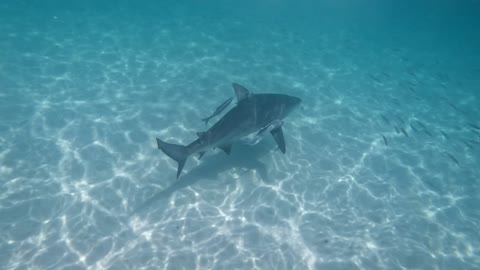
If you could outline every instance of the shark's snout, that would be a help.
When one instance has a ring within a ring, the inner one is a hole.
[[[293,97],[293,100],[294,106],[297,106],[301,104],[302,100],[301,99],[297,97]]]
[[[292,96],[289,96],[288,101],[288,105],[291,109],[295,109],[296,108],[301,104],[302,100],[300,98]]]

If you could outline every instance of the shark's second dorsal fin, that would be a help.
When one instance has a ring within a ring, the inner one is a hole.
[[[244,87],[236,83],[233,83],[232,85],[234,89],[235,94],[237,98],[237,103],[238,103],[247,98],[251,95],[250,91]]]

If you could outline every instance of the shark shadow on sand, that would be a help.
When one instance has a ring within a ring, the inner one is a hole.
[[[199,166],[193,168],[186,174],[167,188],[155,194],[132,211],[131,215],[139,214],[155,203],[162,200],[168,199],[177,191],[193,185],[202,180],[218,180],[218,175],[223,172],[233,169],[243,169],[247,171],[256,171],[259,175],[262,181],[268,182],[267,166],[260,161],[261,158],[276,148],[273,140],[263,140],[256,145],[240,144],[235,145],[235,150],[227,157],[224,153],[219,151],[213,155],[209,156],[205,156]]]

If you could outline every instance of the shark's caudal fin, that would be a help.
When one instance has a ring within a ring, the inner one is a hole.
[[[187,158],[189,157],[188,148],[185,146],[174,144],[167,143],[157,138],[156,140],[157,142],[158,148],[162,150],[165,154],[174,160],[177,161],[178,165],[177,174],[177,180],[181,173],[185,164]]]

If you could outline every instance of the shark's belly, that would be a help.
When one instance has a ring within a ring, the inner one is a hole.
[[[274,108],[268,108],[268,106],[257,106],[254,104],[243,103],[242,106],[233,109],[225,115],[207,131],[208,135],[208,143],[209,147],[213,148],[231,144],[242,139],[243,138],[257,132],[268,125],[275,120],[283,118],[282,111]]]

